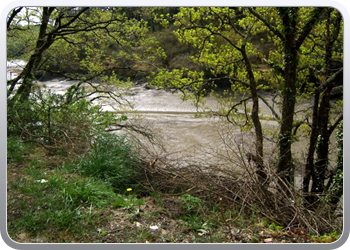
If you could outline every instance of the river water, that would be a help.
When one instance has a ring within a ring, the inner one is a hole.
[[[117,112],[125,112],[131,120],[149,127],[157,134],[164,143],[167,153],[179,157],[199,158],[208,162],[215,157],[209,156],[203,151],[213,151],[213,148],[217,150],[224,147],[222,137],[225,137],[225,143],[234,144],[244,144],[252,146],[253,135],[248,133],[243,136],[239,128],[228,124],[224,119],[216,117],[211,117],[199,112],[191,100],[181,101],[181,93],[168,91],[162,89],[148,88],[144,83],[133,86],[124,93],[124,98],[133,105],[133,108],[124,110],[119,108],[117,103],[111,100],[103,100],[97,103],[103,105],[103,109],[111,111],[118,110]],[[62,80],[53,80],[39,83],[43,85],[57,93],[63,94],[67,88],[77,82]],[[213,110],[218,110],[219,106],[218,100],[213,97],[206,97],[206,106]],[[265,127],[272,129],[277,128],[278,124],[276,121],[261,120]],[[264,115],[269,115],[269,110],[263,109]],[[245,148],[244,151],[250,151],[254,148]],[[227,134],[230,134],[230,140],[227,139]]]
[[[206,153],[200,152],[209,147],[219,148],[220,144],[218,141],[218,134],[220,127],[225,125],[221,118],[213,117],[208,117],[204,115],[199,115],[196,108],[191,100],[182,101],[180,92],[174,93],[160,89],[148,88],[144,84],[138,84],[132,87],[124,94],[124,98],[134,107],[123,110],[116,102],[109,100],[103,100],[96,103],[103,105],[104,110],[112,111],[117,110],[116,113],[126,113],[130,122],[142,126],[146,126],[153,130],[158,136],[164,145],[167,154],[176,157],[183,157],[195,159],[197,155],[202,160],[209,161],[209,159],[202,159]],[[38,82],[57,93],[63,94],[67,88],[76,82],[72,81],[58,80],[43,82]],[[214,99],[207,98],[207,105],[215,110],[218,108],[217,103]],[[238,127],[234,129],[234,133],[240,134]]]

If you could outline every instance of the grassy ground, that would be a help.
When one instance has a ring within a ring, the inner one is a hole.
[[[104,148],[96,147],[91,151],[99,155],[91,153],[79,159],[72,160],[69,156],[54,155],[41,148],[26,144],[15,138],[8,138],[7,193],[7,226],[10,237],[17,242],[79,243],[81,242],[90,243],[110,242],[117,243],[192,243],[199,242],[204,243],[245,242],[251,243],[278,242],[333,242],[340,236],[336,233],[315,237],[309,235],[302,229],[285,230],[281,227],[262,218],[257,214],[251,213],[247,215],[233,209],[224,209],[220,201],[213,205],[208,206],[203,200],[185,193],[177,195],[171,195],[156,191],[143,190],[141,183],[133,182],[127,178],[138,174],[123,170],[130,167],[122,164],[131,163],[116,157],[112,159],[108,152],[112,147]],[[124,173],[123,179],[115,178],[116,174],[105,166],[119,163],[118,173]],[[98,174],[98,169],[93,169],[98,163],[103,171]],[[119,149],[119,155],[124,151]],[[104,176],[100,173],[110,173]]]

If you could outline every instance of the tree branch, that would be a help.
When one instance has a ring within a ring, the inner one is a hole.
[[[296,43],[296,49],[300,48],[306,38],[310,33],[314,26],[319,20],[321,15],[325,8],[323,7],[316,7],[311,14],[311,18],[308,21],[304,26],[302,30],[301,34],[298,39]]]
[[[259,99],[263,101],[265,105],[269,108],[273,115],[277,120],[278,120],[282,119],[280,117],[276,112],[273,107],[269,104],[265,98],[260,95],[258,95]]]
[[[252,14],[265,24],[271,32],[275,34],[277,36],[283,41],[285,40],[285,39],[281,32],[278,31],[274,26],[258,13],[251,7],[248,8],[248,9],[251,14]]]
[[[22,12],[20,11],[24,8],[22,7],[17,8],[13,9],[13,10],[7,21],[7,30],[10,30],[10,26],[13,20],[19,12]]]
[[[333,82],[338,75],[343,72],[343,66],[341,69],[336,72],[332,75],[318,87],[316,91],[319,93],[320,93],[326,89],[329,84]]]

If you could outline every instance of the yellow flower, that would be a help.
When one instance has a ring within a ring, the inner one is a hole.
[[[132,191],[132,188],[128,188],[127,190],[128,192]]]

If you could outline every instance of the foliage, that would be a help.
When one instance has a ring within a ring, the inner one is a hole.
[[[193,195],[187,194],[185,194],[181,196],[180,195],[179,200],[183,203],[183,207],[187,210],[187,213],[192,213],[196,214],[200,208],[203,204],[203,202],[200,198],[192,196]]]
[[[66,206],[77,206],[82,204],[86,206],[93,204],[97,207],[104,207],[110,204],[110,203],[115,197],[115,196],[110,187],[109,184],[100,180],[96,180],[92,178],[88,178],[74,183],[70,183],[65,187],[61,185],[63,200],[64,198]],[[50,180],[49,178],[48,184],[50,187],[55,185],[58,180]]]
[[[338,154],[337,165],[337,169],[343,169],[343,122],[341,122],[338,126],[338,131],[336,133],[337,142]]]
[[[180,90],[191,98],[195,98],[196,103],[202,100],[203,96],[209,94],[211,88],[217,87],[216,83],[220,83],[220,79],[223,79],[230,85],[222,87],[227,87],[230,91],[225,93],[228,95],[232,93],[241,94],[247,91],[247,87],[249,87],[249,80],[247,74],[247,70],[242,60],[241,47],[244,42],[244,38],[234,35],[233,30],[236,24],[230,25],[227,20],[235,18],[234,11],[227,8],[211,8],[203,7],[201,8],[181,8],[179,13],[174,16],[175,20],[174,25],[178,28],[173,32],[184,46],[191,45],[196,54],[189,56],[194,63],[205,68],[205,71],[201,70],[189,70],[184,67],[170,71],[166,71],[162,69],[158,70],[153,81],[157,86],[174,87]],[[246,43],[247,54],[252,55],[259,53],[253,47],[251,43],[245,41]],[[211,77],[211,80],[208,76],[208,72]],[[224,100],[228,100],[230,97]]]
[[[315,238],[315,243],[331,243],[337,241],[340,237],[339,233],[335,231],[334,232],[317,237],[312,237]]]
[[[336,133],[337,143],[338,152],[337,155],[337,165],[329,181],[329,186],[330,186],[327,191],[326,201],[330,202],[330,204],[337,206],[340,199],[343,194],[343,122],[342,122],[338,125],[338,129]]]
[[[127,80],[130,76],[134,78],[139,72],[142,76],[156,65],[157,60],[163,58],[165,54],[154,37],[147,35],[148,27],[145,21],[127,17],[123,8],[71,7],[51,7],[33,8],[23,7],[23,11],[16,13],[16,8],[10,14],[14,18],[8,20],[8,37],[12,37],[17,32],[19,37],[24,36],[31,42],[29,47],[25,47],[29,44],[21,44],[26,48],[25,56],[29,61],[19,76],[9,81],[9,95],[14,94],[24,100],[28,98],[35,83],[30,78],[44,76],[48,73],[52,76],[63,75],[72,79],[78,79],[93,80],[110,84],[119,85],[120,81],[115,79]],[[15,86],[21,82],[23,83],[15,93]],[[15,53],[13,48],[9,47],[9,53]]]
[[[271,222],[270,226],[269,224],[267,228],[271,230],[279,230],[284,229],[282,228],[284,227],[275,225],[274,221],[272,224]]]
[[[126,136],[119,136],[115,134],[108,134],[104,133],[99,135],[98,134],[91,147],[91,151],[81,160],[79,170],[83,175],[98,178],[110,182],[115,189],[120,191],[125,190],[131,185],[137,183],[137,179],[140,174],[133,168],[139,161],[135,153],[135,149]]]
[[[25,102],[10,102],[8,106],[8,134],[21,136],[23,139],[36,142],[54,150],[59,150],[63,153],[77,153],[85,150],[94,136],[102,132],[107,128],[122,118],[116,118],[112,112],[106,112],[98,105],[94,105],[81,97],[84,96],[84,90],[80,89],[72,98],[70,91],[63,95],[57,94],[49,90],[42,90],[34,94]]]
[[[80,63],[80,68],[88,74],[102,78],[112,74],[113,72],[119,75],[120,69],[123,69],[123,74],[119,77],[125,77],[132,76],[139,71],[147,70],[147,64],[154,64],[156,59],[163,56],[162,51],[157,45],[157,41],[152,37],[146,36],[148,29],[144,20],[137,21],[131,18],[127,18],[117,7],[114,11],[105,11],[101,12],[98,8],[92,8],[85,17],[92,22],[96,22],[100,19],[107,21],[113,20],[108,27],[108,30],[102,29],[92,32],[80,33],[70,38],[81,45],[77,48],[73,47],[71,48],[80,51],[81,55],[76,58]],[[136,63],[142,65],[135,66]],[[78,53],[73,50],[73,53]]]
[[[8,166],[9,175],[8,186],[8,232],[13,239],[20,242],[34,241],[51,242],[146,242],[211,242],[215,243],[222,242],[262,242],[267,238],[273,238],[273,242],[332,242],[340,236],[329,229],[323,237],[310,237],[304,233],[305,228],[293,228],[293,230],[280,230],[279,223],[273,222],[259,213],[260,206],[255,207],[256,215],[252,216],[242,211],[240,201],[231,199],[223,201],[226,209],[225,220],[221,221],[220,210],[215,206],[208,209],[209,201],[186,193],[177,197],[189,213],[178,218],[169,217],[166,211],[162,211],[162,206],[157,205],[155,199],[161,200],[169,196],[157,189],[157,197],[149,197],[137,198],[134,188],[130,191],[130,186],[116,195],[109,182],[90,177],[81,176],[77,170],[79,166],[74,163],[66,164],[59,166],[47,165],[41,155],[40,148],[36,148],[34,152],[39,155],[29,157],[25,163],[13,161]],[[211,197],[215,196],[217,192],[229,198],[227,191],[228,185],[224,187],[216,186],[215,191]],[[202,189],[206,185],[201,185],[201,197],[208,191]],[[152,182],[157,182],[156,178],[151,178]],[[247,202],[244,210],[249,210]],[[222,184],[228,183],[221,178]],[[231,211],[233,202],[236,206]],[[157,229],[150,229],[155,224]],[[16,164],[23,165],[20,169]],[[240,190],[245,186],[239,185]],[[187,185],[194,185],[187,181]],[[210,183],[216,184],[212,179]]]
[[[31,51],[34,45],[34,41],[33,36],[34,38],[37,34],[37,29],[28,27],[25,27],[23,31],[24,32],[12,31],[8,32],[7,37],[7,58],[10,59],[27,59]]]

